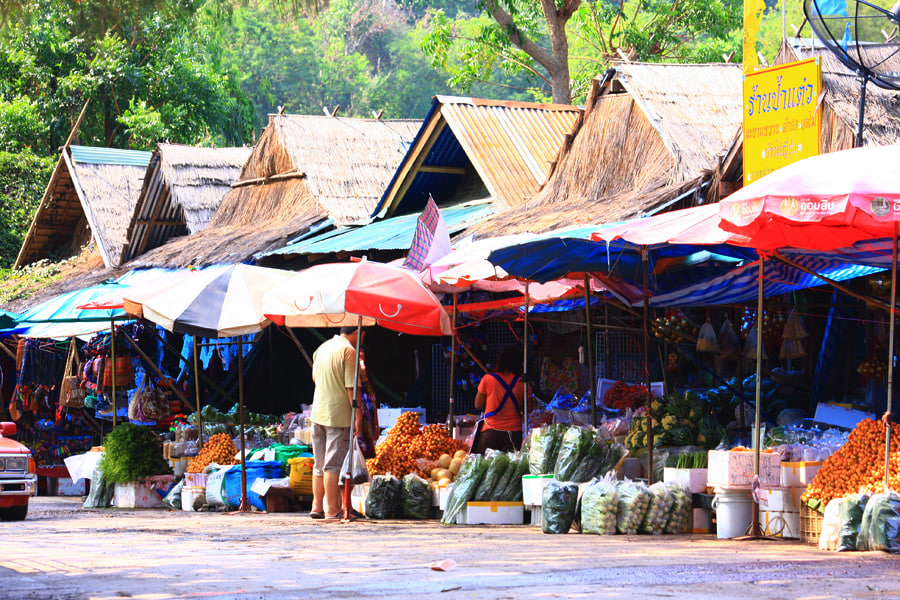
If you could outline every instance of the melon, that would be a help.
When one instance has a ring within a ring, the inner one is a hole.
[[[438,463],[441,468],[448,468],[452,458],[449,454],[443,454],[438,458]]]
[[[458,474],[464,460],[460,458],[454,458],[451,462],[449,467],[449,471],[454,475]]]
[[[462,459],[464,459],[467,455],[467,454],[465,450],[457,450],[455,453],[453,458]]]
[[[436,467],[432,469],[430,473],[430,477],[433,481],[437,481],[439,478],[438,474],[441,470],[441,468],[440,467]]]

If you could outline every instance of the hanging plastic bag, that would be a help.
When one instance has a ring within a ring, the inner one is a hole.
[[[399,479],[391,475],[377,475],[373,477],[365,503],[365,515],[371,519],[391,519],[399,512],[399,504],[402,485]]]
[[[445,524],[455,524],[458,513],[473,496],[488,467],[487,462],[483,456],[478,454],[469,454],[463,463],[450,492],[441,522]]]
[[[857,545],[862,519],[869,496],[868,494],[852,494],[842,498],[839,505],[840,517],[840,530],[836,549],[838,552],[845,551],[853,551],[857,550]]]
[[[402,487],[401,509],[403,517],[415,519],[423,520],[428,518],[432,499],[432,492],[426,480],[414,473],[409,473],[403,478]]]
[[[749,331],[745,347],[743,353],[743,358],[746,360],[756,360],[757,334],[757,327],[754,325]],[[762,360],[768,360],[768,356],[763,343],[762,350]]]
[[[358,438],[354,437],[351,441],[350,448],[344,460],[341,471],[341,477],[339,481],[339,485],[343,486],[344,474],[350,472],[351,476],[351,480],[353,484],[360,484],[369,482],[369,473],[366,464],[365,458],[363,455],[358,442]],[[350,462],[351,454],[353,456],[352,473]]]
[[[707,318],[706,322],[701,326],[698,335],[698,339],[696,347],[698,352],[719,352],[720,349],[715,330],[709,318]]]
[[[717,339],[720,351],[720,357],[725,360],[735,360],[741,357],[741,348],[739,338],[730,320],[726,318],[721,326],[719,330]]]
[[[611,477],[606,477],[590,482],[581,499],[581,530],[585,533],[612,535],[616,533],[616,525],[618,498],[615,480]]]
[[[568,533],[574,520],[577,502],[578,486],[573,483],[563,483],[551,480],[544,488],[542,498],[542,520],[541,524],[543,533]]]

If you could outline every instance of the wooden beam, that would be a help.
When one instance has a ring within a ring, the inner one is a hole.
[[[151,227],[156,226],[178,226],[185,225],[184,221],[172,220],[156,220],[152,218],[147,219],[139,219],[134,222],[137,224],[142,225],[146,225]]]
[[[166,184],[163,177],[161,165],[161,155],[157,154],[156,167],[153,174],[154,178],[150,184],[152,188],[149,193],[149,197],[156,197],[156,202],[152,211],[149,223],[143,223],[139,221],[135,224],[146,224],[147,226],[142,233],[141,239],[134,256],[139,256],[145,252],[149,241],[151,227],[157,223],[157,219],[162,209],[163,204],[169,204],[169,200],[171,196],[169,187]]]
[[[233,183],[230,187],[235,188],[258,184],[264,184],[272,182],[297,178],[302,178],[306,177],[305,172],[297,171],[293,171],[291,172],[283,173],[270,176],[244,180]]]
[[[461,176],[466,174],[466,170],[464,168],[433,165],[421,165],[418,170],[420,172],[445,174],[462,175]]]

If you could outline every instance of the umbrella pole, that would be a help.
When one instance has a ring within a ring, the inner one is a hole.
[[[589,389],[591,401],[590,406],[591,423],[593,427],[597,427],[596,390],[596,380],[595,365],[592,339],[593,335],[592,328],[590,308],[590,287],[589,274],[585,272],[584,279],[585,319],[586,323],[587,341],[587,353],[589,381]]]
[[[201,403],[199,381],[200,381],[198,365],[198,347],[197,336],[193,335],[193,363],[195,378],[195,404],[197,413],[198,435],[198,448],[202,449],[203,445],[203,426],[201,410]]]
[[[250,508],[247,493],[246,469],[245,428],[244,395],[243,351],[242,336],[238,336],[238,367],[239,371],[238,375],[239,395],[240,444],[241,466],[241,498],[239,512],[250,512]]]
[[[112,396],[111,400],[112,412],[112,427],[115,428],[117,424],[117,406],[116,397],[117,393],[116,386],[116,371],[115,334],[115,326],[114,319],[111,315],[110,320],[111,327],[110,350],[110,359],[112,367]]]
[[[353,446],[355,418],[356,412],[358,405],[359,367],[359,360],[361,340],[362,316],[358,316],[356,345],[353,392],[351,404],[350,442],[349,449],[348,472],[343,474],[344,483],[343,496],[343,520],[349,521],[351,513],[351,492],[353,483],[354,455]]]
[[[894,240],[892,254],[891,307],[889,321],[889,352],[887,372],[887,390],[885,424],[885,458],[884,491],[887,492],[890,488],[890,473],[891,437],[892,431],[891,420],[893,385],[894,350],[895,328],[896,297],[898,258],[898,223],[894,221]]]
[[[455,369],[457,346],[457,341],[456,322],[458,306],[458,293],[453,295],[451,319],[452,323],[451,330],[452,334],[451,341],[451,350],[449,372],[449,399],[448,422],[448,428],[451,438],[455,439],[456,428],[455,425]]]
[[[643,273],[643,309],[642,318],[644,345],[645,378],[648,394],[645,401],[647,410],[647,437],[648,459],[648,485],[652,485],[654,472],[653,453],[652,393],[650,367],[650,346],[649,301],[650,297],[649,290],[649,251],[644,247],[642,251]]]
[[[761,441],[760,437],[761,419],[761,377],[762,365],[763,331],[764,287],[764,255],[759,252],[758,293],[757,320],[756,361],[755,407],[753,441],[754,449],[754,485],[758,482],[760,467],[760,461]],[[754,500],[752,506],[751,527],[750,536],[761,536],[759,506]],[[743,411],[742,405],[739,410]]]
[[[528,385],[528,358],[529,336],[529,302],[530,298],[529,291],[529,282],[525,281],[525,302],[523,342],[523,383],[524,387],[523,394],[523,441],[527,433],[528,425]]]

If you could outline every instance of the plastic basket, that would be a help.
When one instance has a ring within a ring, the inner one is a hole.
[[[818,544],[819,539],[822,529],[824,515],[810,508],[805,503],[800,506],[800,541],[810,544]]]
[[[312,496],[313,468],[314,461],[313,457],[297,457],[288,459],[290,485],[294,492],[295,496]]]

